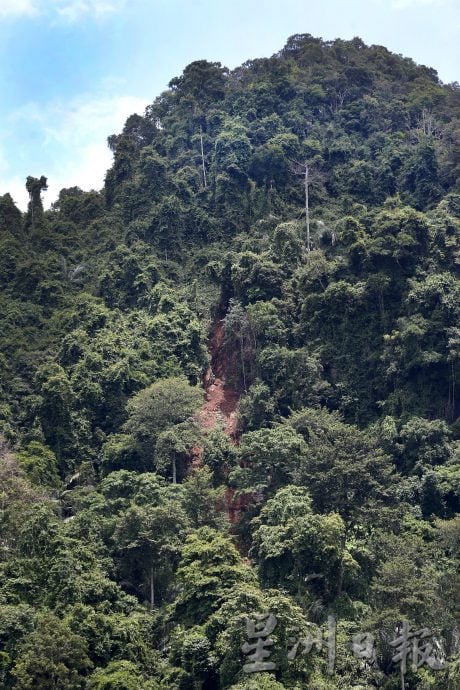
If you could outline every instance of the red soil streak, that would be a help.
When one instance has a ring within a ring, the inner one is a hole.
[[[218,421],[222,421],[225,433],[235,442],[237,429],[237,408],[239,397],[239,393],[226,382],[227,376],[226,366],[227,362],[224,349],[224,329],[222,321],[218,319],[209,342],[209,348],[211,355],[211,364],[204,378],[205,401],[197,416],[199,423],[204,430],[211,430],[217,425]]]
[[[205,391],[205,401],[196,416],[198,422],[203,430],[209,431],[216,427],[218,422],[222,422],[224,431],[234,443],[237,443],[237,408],[240,394],[227,382],[228,375],[227,366],[228,361],[224,347],[224,328],[222,320],[218,319],[215,323],[208,345],[211,356],[211,363],[204,377],[203,383]],[[195,457],[198,453],[196,448]]]
[[[229,487],[227,487],[225,495],[226,505],[229,522],[233,525],[239,522],[241,514],[246,508],[250,502],[251,496],[247,494],[234,496],[235,490]]]
[[[204,377],[203,382],[205,393],[205,400],[201,408],[195,416],[202,430],[206,433],[215,428],[220,422],[223,426],[224,432],[235,446],[238,442],[237,419],[237,409],[240,395],[237,390],[227,382],[230,377],[229,365],[231,359],[225,351],[224,339],[225,335],[223,321],[219,313],[214,324],[212,334],[209,340],[208,347],[211,357],[211,363]],[[234,489],[227,488],[225,501],[229,520],[232,524],[238,521],[242,505],[241,496],[234,501]],[[192,449],[191,458],[191,471],[201,465],[203,447],[196,446]]]

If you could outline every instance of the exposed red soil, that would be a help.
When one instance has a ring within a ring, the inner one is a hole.
[[[195,417],[205,434],[215,428],[220,422],[223,426],[224,432],[234,444],[238,444],[237,411],[240,394],[229,382],[231,358],[226,351],[224,340],[225,336],[222,313],[219,313],[215,321],[208,344],[208,348],[211,355],[211,362],[203,380],[203,385],[205,392],[205,401]],[[230,522],[234,523],[238,521],[242,505],[241,499],[234,499],[234,491],[228,487],[226,494],[226,507]],[[203,450],[201,446],[195,446],[192,450],[191,465],[192,469],[200,466]]]
[[[225,355],[224,336],[224,328],[222,320],[218,319],[215,324],[212,335],[209,341],[209,350],[211,354],[211,363],[205,375],[203,383],[205,391],[205,401],[197,416],[200,426],[205,430],[212,430],[220,420],[223,424],[225,433],[235,442],[237,441],[237,409],[239,398],[239,394],[232,386],[227,383],[228,374],[227,369],[227,359]]]

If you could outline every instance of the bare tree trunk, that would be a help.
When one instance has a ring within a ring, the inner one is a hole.
[[[451,362],[451,368],[452,390],[452,412],[451,417],[452,421],[454,419],[456,403],[455,396],[455,373],[454,364],[455,363]]]
[[[451,365],[451,374],[449,383],[448,398],[446,409],[446,415],[449,419],[453,420],[455,413],[455,374],[454,363],[452,360]]]
[[[201,155],[202,159],[203,181],[204,187],[206,190],[207,186],[207,182],[206,171],[204,155],[203,138],[203,132],[202,125],[200,125],[200,133]]]
[[[154,575],[153,564],[150,569],[150,610],[153,611],[155,603],[155,599],[154,580]]]
[[[305,163],[305,205],[306,225],[307,247],[307,252],[310,252],[310,228],[309,205],[309,168],[307,163]]]
[[[241,336],[240,339],[240,352],[242,368],[243,380],[244,391],[246,392],[246,382],[245,367],[244,363],[243,344],[243,336]]]
[[[347,540],[347,536],[348,530],[346,529],[343,536],[341,540],[341,553],[339,571],[337,581],[337,585],[336,594],[338,597],[342,593],[344,574],[344,557]]]
[[[173,484],[177,484],[177,471],[176,460],[175,456],[173,456],[172,463],[172,480]]]

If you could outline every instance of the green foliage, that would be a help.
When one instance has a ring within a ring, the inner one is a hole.
[[[182,552],[182,557],[177,573],[178,581],[183,586],[174,606],[176,616],[187,625],[203,623],[209,615],[218,609],[222,602],[233,587],[244,583],[251,584],[255,579],[250,569],[244,565],[233,543],[225,536],[209,527],[202,527],[192,533],[187,539]]]
[[[300,593],[304,583],[320,579],[327,592],[333,590],[340,567],[345,531],[345,525],[337,514],[322,515],[313,513],[311,501],[307,490],[302,487],[286,485],[265,503],[258,517],[253,520],[253,546],[251,551],[259,565],[261,580],[264,585],[286,587],[294,593]]]
[[[280,487],[296,475],[306,452],[306,445],[303,438],[292,427],[285,425],[278,425],[271,429],[261,429],[256,431],[248,432],[242,436],[239,451],[241,466],[232,472],[231,478],[237,485],[243,488],[265,492],[272,492]]]
[[[25,232],[34,233],[44,227],[44,211],[41,196],[41,192],[47,189],[47,178],[43,176],[36,178],[29,176],[27,176],[26,187],[30,200],[28,205],[28,209],[25,221]]]
[[[371,431],[362,431],[352,425],[344,424],[337,413],[330,413],[323,409],[319,410],[305,409],[293,414],[287,423],[287,428],[292,427],[305,441],[306,447],[304,451],[305,461],[300,465],[299,472],[301,480],[308,487],[318,512],[336,512],[344,519],[347,530],[363,522],[377,520],[385,511],[385,506],[391,506],[391,492],[392,468],[388,457],[379,446],[377,440]]]
[[[91,676],[89,680],[89,688],[92,690],[138,690],[146,687],[143,683],[142,678],[136,665],[128,661],[117,661],[109,663],[105,669],[97,669]]]
[[[37,614],[34,630],[26,638],[21,648],[19,657],[13,670],[17,688],[23,690],[34,688],[45,690],[83,690],[85,686],[85,677],[92,665],[87,655],[87,646],[84,639],[78,635],[72,633],[68,623],[50,614]]]
[[[121,515],[116,524],[113,538],[116,544],[120,573],[125,581],[141,579],[141,591],[145,592],[145,598],[149,599],[152,610],[158,599],[158,588],[163,598],[168,588],[167,584],[176,567],[181,544],[186,530],[186,518],[177,501],[171,500],[154,507],[136,506],[132,505]]]
[[[52,451],[38,441],[31,441],[23,450],[17,454],[17,458],[21,467],[25,470],[33,484],[46,486],[55,489],[59,487],[59,478],[56,457]]]
[[[7,193],[0,197],[0,233],[11,233],[11,235],[16,236],[20,234],[22,222],[22,218],[21,213],[15,204],[10,194]]]
[[[205,527],[206,526],[224,530],[226,525],[222,515],[218,510],[218,506],[223,503],[224,495],[223,487],[214,488],[212,484],[212,471],[205,466],[194,471],[183,484],[183,493],[182,504],[187,513],[193,528]]]
[[[174,462],[178,454],[184,453],[196,443],[197,439],[196,430],[188,422],[202,400],[202,395],[199,389],[190,385],[185,378],[176,377],[162,380],[139,392],[127,405],[128,419],[125,426],[131,433],[137,445],[139,453],[146,463],[150,460],[163,468],[165,459],[171,458]],[[176,481],[176,474],[174,469],[172,480]]]
[[[130,115],[121,133],[108,137],[114,160],[101,193],[66,187],[48,212],[42,207],[47,178],[27,177],[28,211],[22,215],[8,193],[0,197],[0,648],[1,688],[191,690],[399,688],[389,642],[400,619],[431,628],[449,666],[442,672],[424,668],[406,675],[410,690],[452,689],[458,685],[460,462],[459,458],[460,298],[459,85],[442,85],[434,70],[357,39],[327,41],[299,33],[274,56],[249,61],[232,70],[205,60],[193,61],[141,115]],[[272,652],[278,671],[247,676],[243,671],[247,616],[270,611],[277,615]],[[338,615],[336,674],[328,675],[323,648],[287,661],[291,634],[307,635],[306,622],[323,624],[331,611]],[[351,657],[348,637],[358,630],[372,630],[379,640],[378,669]],[[296,171],[309,164],[308,190]],[[306,190],[308,194],[309,247],[306,234]]]

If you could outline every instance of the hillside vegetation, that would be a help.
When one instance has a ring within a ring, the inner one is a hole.
[[[407,663],[405,690],[460,689],[460,280],[460,86],[441,84],[434,70],[360,40],[326,42],[308,35],[296,35],[273,57],[249,61],[232,71],[203,59],[189,65],[143,113],[129,117],[122,132],[108,138],[114,158],[101,192],[64,188],[48,212],[42,205],[48,179],[28,177],[29,210],[22,215],[7,192],[0,199],[0,687],[6,690],[363,690],[400,688],[403,680],[391,642],[405,620],[416,630],[428,628],[441,669]],[[270,659],[277,669],[245,674],[246,619],[262,613],[276,615]],[[336,657],[332,674],[325,641],[288,657],[296,638],[308,639],[307,623],[326,631],[333,615],[337,622]],[[353,635],[373,633],[377,659],[357,658],[349,646]]]

